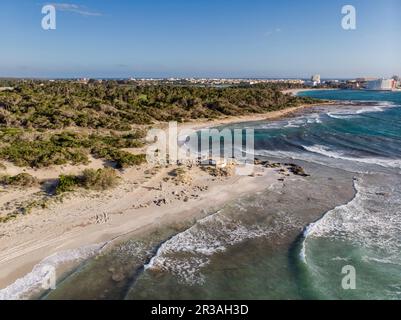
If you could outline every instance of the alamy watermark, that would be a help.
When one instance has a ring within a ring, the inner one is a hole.
[[[343,289],[346,290],[356,290],[356,271],[355,267],[351,266],[352,265],[347,265],[342,268],[342,274],[345,275],[342,279],[342,283],[341,284]]]
[[[343,16],[341,21],[341,25],[344,30],[356,30],[357,24],[357,19],[356,10],[355,6],[351,5],[352,4],[347,4],[342,7],[341,12]],[[48,4],[43,6],[41,11],[44,16],[41,21],[41,25],[44,30],[56,30],[57,26],[56,17],[56,8],[53,4]]]
[[[236,165],[235,173],[238,175],[251,175],[254,171],[255,152],[254,147],[254,129],[233,129],[235,130],[225,129],[221,130],[215,129],[203,129],[198,131],[191,129],[181,129],[179,132],[177,122],[169,122],[168,130],[158,129],[151,129],[148,133],[146,139],[149,144],[146,154],[148,163],[156,165],[176,164],[182,164],[186,165],[195,164],[200,164],[213,165],[217,167],[225,167],[229,165]]]
[[[356,30],[357,24],[356,10],[355,6],[351,5],[346,5],[342,7],[342,14],[344,15],[341,22],[341,25],[344,30]]]
[[[46,15],[42,18],[41,25],[44,30],[55,30],[57,26],[56,23],[56,9],[54,5],[46,5],[42,7],[42,14]]]

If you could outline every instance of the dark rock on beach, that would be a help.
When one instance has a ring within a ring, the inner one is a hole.
[[[304,177],[309,177],[310,175],[306,173],[304,169],[300,166],[295,164],[286,164],[284,165],[288,166],[288,170],[295,175],[301,176]]]

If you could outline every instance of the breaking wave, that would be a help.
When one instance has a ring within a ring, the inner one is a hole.
[[[173,275],[181,283],[188,285],[202,285],[205,281],[205,277],[201,270],[210,263],[212,256],[224,252],[233,246],[241,244],[248,240],[266,238],[279,234],[284,235],[292,228],[299,228],[299,222],[289,215],[284,212],[277,213],[273,222],[269,216],[265,216],[264,212],[265,204],[262,199],[244,200],[239,199],[232,207],[225,208],[197,222],[191,227],[175,236],[161,245],[155,255],[145,267],[145,271],[164,272]],[[269,223],[262,223],[260,215],[269,220]]]
[[[56,270],[57,267],[70,262],[81,262],[95,255],[103,248],[104,244],[99,244],[97,245],[93,245],[71,250],[60,252],[46,258],[34,267],[32,271],[23,277],[17,280],[12,284],[4,289],[0,290],[0,300],[19,300],[28,299],[34,292],[42,290],[42,284],[49,275],[49,270]]]
[[[357,192],[353,200],[326,213],[322,218],[305,229],[298,257],[305,267],[304,279],[309,285],[315,294],[326,299],[336,299],[349,294],[348,298],[365,299],[401,299],[401,289],[399,272],[401,265],[401,214],[401,182],[398,177],[373,174],[355,180],[355,188]],[[357,290],[353,293],[342,290],[340,285],[342,280],[341,271],[345,265],[351,265],[357,271]]]
[[[145,270],[161,271],[170,273],[177,277],[179,281],[194,285],[204,283],[204,277],[201,273],[200,270],[209,263],[211,256],[217,253],[224,252],[228,247],[242,242],[247,239],[252,239],[265,236],[272,232],[271,229],[256,225],[247,226],[239,222],[219,214],[219,212],[197,222],[194,226],[175,236],[163,244],[149,263],[145,266]]]
[[[361,163],[377,165],[388,168],[394,168],[401,169],[401,160],[399,159],[372,158],[362,157],[350,157],[345,155],[339,151],[334,151],[327,147],[322,145],[314,145],[312,146],[302,146],[305,150],[313,153],[320,154],[326,157],[343,160],[361,162]]]

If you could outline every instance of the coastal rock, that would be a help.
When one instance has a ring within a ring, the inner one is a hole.
[[[160,199],[158,199],[154,201],[154,204],[158,206],[166,205],[167,204],[167,200],[164,198]]]
[[[288,168],[290,172],[291,172],[295,175],[296,175],[304,177],[309,177],[310,175],[306,173],[304,169],[300,166],[295,164],[285,164],[290,168]]]
[[[271,165],[270,161],[266,160],[261,160],[257,158],[255,158],[254,162],[254,166],[255,165],[261,166],[268,167]]]
[[[389,193],[383,192],[377,192],[376,195],[384,197],[388,197],[391,195]]]
[[[281,164],[279,163],[267,163],[265,166],[269,168],[280,168],[281,166]]]

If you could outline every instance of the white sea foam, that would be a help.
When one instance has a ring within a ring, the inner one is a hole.
[[[357,114],[369,113],[376,112],[382,112],[386,110],[386,107],[374,106],[372,107],[368,107],[361,109],[357,110],[356,113]]]
[[[335,119],[348,119],[356,117],[354,116],[356,115],[345,113],[334,113],[331,112],[327,113],[328,116]]]
[[[394,107],[394,105],[387,102],[382,102],[384,103],[377,102],[377,105],[371,106],[372,105],[366,106],[358,106],[358,108],[352,107],[346,107],[344,110],[344,107],[340,107],[342,108],[335,111],[333,111],[327,112],[327,115],[332,118],[339,119],[349,119],[362,114],[367,113],[381,112],[385,111],[390,108]]]
[[[305,116],[298,117],[294,119],[290,119],[285,122],[287,123],[282,126],[285,128],[297,128],[304,127],[310,124],[318,124],[322,123],[320,116],[320,114],[316,113],[314,113],[309,115]],[[265,129],[267,129],[266,126]]]
[[[298,128],[305,125],[305,121],[304,121],[301,119],[298,119],[294,120],[289,120],[286,125],[283,126],[286,128]]]
[[[307,118],[307,123],[310,124],[318,123],[318,124],[322,123],[320,116],[320,114],[316,113],[313,114],[308,117]]]
[[[355,197],[352,201],[345,205],[340,206],[330,211],[320,220],[309,227],[306,231],[301,257],[306,262],[306,246],[309,238],[332,238],[336,240],[342,240],[367,249],[385,257],[387,263],[400,263],[401,238],[399,236],[401,233],[401,215],[399,214],[401,209],[401,191],[398,186],[389,185],[375,185],[370,182],[360,180],[355,182],[355,186],[357,193]],[[369,257],[377,261],[383,257]]]
[[[351,157],[343,155],[340,151],[334,151],[325,146],[319,145],[314,145],[312,146],[302,146],[305,150],[313,153],[320,154],[326,157],[343,160],[350,161],[358,162],[368,164],[378,165],[383,167],[392,168],[401,168],[401,159],[395,159],[373,158],[361,158]]]
[[[158,271],[166,272],[172,274],[182,283],[189,285],[203,284],[205,280],[204,276],[201,271],[203,267],[209,264],[211,256],[226,251],[229,247],[243,242],[248,239],[253,239],[267,236],[281,228],[283,233],[294,222],[286,220],[284,216],[281,225],[265,226],[257,224],[253,225],[246,224],[236,219],[230,218],[219,212],[203,219],[197,222],[194,226],[166,241],[159,249],[156,254],[145,267],[145,270]],[[252,206],[258,207],[259,203],[253,203]]]
[[[287,159],[300,160],[314,163],[334,168],[339,168],[348,171],[356,173],[370,173],[366,166],[367,165],[360,162],[353,162],[351,167],[349,161],[343,161],[345,162],[337,161],[328,161],[335,158],[324,156],[320,154],[308,152],[306,150],[303,152],[296,152],[276,150],[271,151],[265,150],[258,150],[258,154],[254,156],[262,156]]]
[[[303,240],[300,252],[300,255],[301,261],[307,264],[307,260],[306,245],[306,240],[311,233],[313,232],[313,228],[314,228],[317,222],[311,224],[306,227],[303,233]]]
[[[0,290],[0,300],[17,300],[26,299],[37,290],[41,290],[42,284],[45,278],[48,274],[49,267],[56,268],[65,263],[83,261],[93,256],[100,251],[104,244],[99,244],[97,245],[93,245],[71,250],[60,252],[46,258],[34,267],[32,271],[23,277],[17,280],[12,284],[6,288]]]
[[[401,245],[401,240],[399,236],[401,232],[401,191],[398,186],[395,187],[383,185],[379,186],[358,179],[355,183],[355,188],[357,192],[353,200],[347,204],[339,206],[328,212],[318,221],[308,226],[304,232],[302,246],[300,252],[300,258],[304,263],[308,264],[308,256],[307,252],[308,244],[311,239],[318,238],[332,239],[336,241],[346,241],[371,252],[371,255],[366,255],[361,258],[367,262],[373,262],[397,265],[401,265],[400,255]],[[347,258],[337,256],[336,260],[347,260]]]
[[[351,260],[348,258],[340,257],[338,256],[333,258],[330,260],[335,261],[343,261],[347,262]]]

